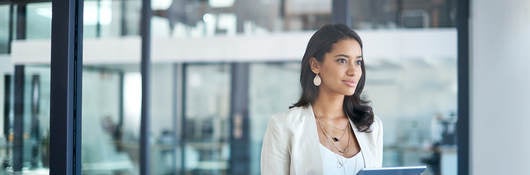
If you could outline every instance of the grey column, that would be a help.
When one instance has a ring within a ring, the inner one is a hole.
[[[469,148],[470,112],[469,110],[470,106],[470,102],[469,98],[470,90],[469,86],[470,84],[470,74],[469,41],[469,0],[458,0],[457,11],[457,67],[458,70],[457,74],[458,88],[457,101],[457,114],[458,118],[457,125],[457,152],[458,162],[457,169],[458,175],[465,175],[470,174],[469,168],[470,164],[470,158],[469,160],[470,152]]]
[[[352,27],[352,23],[350,10],[348,9],[350,5],[349,6],[350,2],[349,0],[333,0],[332,3],[332,17],[333,15],[332,22],[335,23],[341,23],[346,25],[350,27]]]
[[[16,39],[21,40],[26,39],[26,35],[27,13],[27,5],[24,3],[19,3],[15,6],[17,7],[16,16],[16,22],[17,20],[16,27],[16,31],[17,29],[16,35]]]
[[[81,126],[82,118],[81,98],[82,92],[82,69],[83,61],[82,57],[83,29],[83,0],[54,0],[52,3],[52,23],[51,46],[51,76],[50,101],[50,174],[57,175],[81,175],[81,136],[82,130]]]
[[[24,136],[24,101],[25,73],[23,65],[15,65],[15,77],[14,100],[14,124],[13,128],[14,132],[13,155],[13,172],[21,172],[23,167],[24,143],[23,134]]]
[[[249,71],[250,63],[232,63],[231,82],[230,128],[230,167],[229,174],[236,175],[246,175],[250,174],[250,136],[248,103],[249,101]]]
[[[142,4],[141,31],[141,38],[142,36],[141,47],[142,50],[141,55],[141,66],[142,88],[141,118],[140,139],[140,175],[150,175],[150,145],[149,141],[150,123],[150,74],[151,61],[150,58],[151,44],[150,46],[151,38],[151,33],[150,28],[152,12],[150,0],[142,0]]]

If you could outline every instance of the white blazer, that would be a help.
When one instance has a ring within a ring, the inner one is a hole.
[[[261,156],[261,175],[321,175],[323,171],[322,166],[323,165],[319,146],[320,142],[318,136],[316,122],[311,105],[307,107],[296,107],[289,110],[288,112],[273,116],[269,121],[268,126],[263,141]],[[381,120],[375,116],[374,122],[371,126],[372,133],[361,132],[355,127],[352,128],[360,146],[362,155],[365,163],[364,168],[373,168],[382,166],[382,159],[383,145],[382,141],[383,135],[383,128]]]

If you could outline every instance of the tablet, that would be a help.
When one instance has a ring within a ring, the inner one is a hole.
[[[426,166],[408,166],[404,167],[395,167],[375,168],[366,168],[359,171],[357,175],[421,175],[421,174],[426,168]]]

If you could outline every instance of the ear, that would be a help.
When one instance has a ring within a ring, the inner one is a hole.
[[[321,64],[315,57],[311,57],[309,61],[310,66],[313,73],[317,74],[320,73],[320,64]]]

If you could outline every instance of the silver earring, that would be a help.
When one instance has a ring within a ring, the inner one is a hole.
[[[319,75],[317,73],[313,80],[313,84],[318,87],[321,83],[321,79]]]

